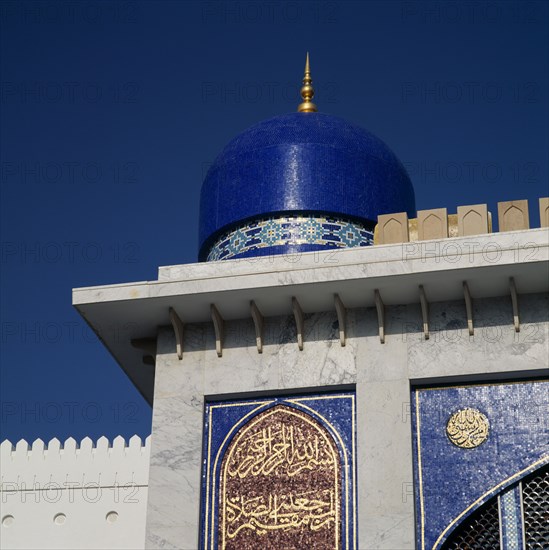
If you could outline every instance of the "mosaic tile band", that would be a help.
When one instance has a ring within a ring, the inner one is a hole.
[[[207,257],[207,261],[230,259],[254,250],[270,247],[283,246],[308,245],[330,248],[343,248],[373,245],[373,232],[367,229],[364,225],[347,220],[312,215],[308,216],[296,216],[275,217],[254,221],[222,236],[212,247]]]
[[[502,547],[506,550],[523,550],[523,540],[524,536],[523,531],[521,498],[521,486],[518,484],[509,488],[499,495],[499,502],[501,522],[501,537]]]

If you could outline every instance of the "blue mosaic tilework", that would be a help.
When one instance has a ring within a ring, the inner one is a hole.
[[[525,550],[524,540],[521,498],[521,489],[520,484],[516,484],[503,491],[499,496],[499,500],[501,535],[502,548],[505,550]]]
[[[252,222],[226,234],[213,245],[207,257],[207,261],[213,261],[245,257],[259,252],[280,253],[307,251],[313,247],[318,250],[329,248],[340,248],[362,246],[368,246],[373,244],[373,233],[360,224],[344,220],[326,217],[294,215],[277,218],[269,218]],[[303,248],[304,244],[310,248]]]
[[[199,260],[204,261],[212,245],[222,234],[232,230],[247,220],[281,216],[294,213],[322,212],[330,216],[375,223],[379,214],[406,211],[410,217],[415,217],[415,197],[411,181],[404,167],[385,143],[367,131],[340,118],[320,113],[291,113],[264,121],[246,130],[231,141],[212,164],[205,178],[201,191],[199,233]]]
[[[414,466],[416,509],[417,547],[422,550],[439,548],[455,528],[479,506],[537,468],[549,462],[549,382],[545,381],[524,382],[418,389],[412,391]],[[451,442],[446,432],[447,422],[454,413],[465,408],[477,409],[488,419],[490,426],[488,438],[475,448],[460,448]]]
[[[356,412],[354,391],[284,397],[267,397],[259,399],[236,400],[206,403],[205,407],[204,428],[200,543],[198,547],[202,550],[218,550],[218,526],[221,466],[225,452],[229,447],[238,430],[249,423],[254,417],[278,405],[283,405],[307,414],[324,427],[332,437],[336,445],[342,467],[340,480],[342,509],[340,527],[342,550],[356,550],[358,542],[356,479]]]

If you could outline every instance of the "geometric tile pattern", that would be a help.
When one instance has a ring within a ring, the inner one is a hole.
[[[328,248],[343,248],[373,245],[373,233],[360,224],[347,220],[311,215],[307,216],[299,215],[280,217],[271,217],[260,220],[255,220],[222,236],[212,247],[206,261],[214,261],[228,259],[254,250],[268,247],[307,244],[311,245],[324,246]]]
[[[523,550],[523,528],[521,498],[521,485],[517,484],[509,488],[499,495],[501,535],[502,543],[502,547],[506,550]]]

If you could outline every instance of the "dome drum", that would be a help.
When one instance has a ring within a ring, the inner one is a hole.
[[[225,234],[211,246],[206,261],[212,261],[281,254],[295,254],[299,253],[360,246],[368,246],[373,244],[373,230],[368,229],[364,224],[316,213],[308,215],[300,214],[266,218],[252,221]]]

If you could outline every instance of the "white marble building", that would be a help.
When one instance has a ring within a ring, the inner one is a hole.
[[[541,227],[531,229],[527,201],[498,203],[499,232],[493,233],[486,205],[463,206],[450,215],[443,209],[416,212],[413,188],[404,168],[385,144],[367,132],[337,118],[316,113],[307,62],[300,112],[271,119],[244,132],[228,145],[205,178],[201,202],[200,263],[159,268],[158,280],[75,289],[72,302],[154,409],[151,442],[81,444],[53,442],[2,446],[2,548],[296,549],[399,550],[448,548],[511,549],[548,548],[549,385],[548,380],[549,200],[539,199]],[[120,485],[139,490],[139,500],[115,502],[109,490]],[[74,480],[73,501],[68,490],[60,490],[58,502],[46,496],[48,482],[62,486]],[[87,495],[90,481],[107,496],[94,504]],[[38,501],[23,498],[29,485],[39,483]]]
[[[202,462],[203,409],[206,396],[256,395],[271,391],[334,387],[356,387],[357,419],[357,507],[359,532],[356,549],[407,549],[416,548],[410,384],[499,381],[547,376],[548,333],[547,310],[549,235],[546,228],[322,252],[163,267],[155,281],[74,290],[74,306],[103,337],[105,343],[138,386],[143,383],[142,348],[156,344],[153,429],[149,478],[147,474],[149,446],[133,440],[128,448],[120,440],[109,450],[107,441],[100,441],[94,451],[89,440],[76,449],[72,440],[61,450],[56,442],[43,451],[43,444],[2,446],[2,548],[144,548],[146,510],[147,548],[198,548]],[[141,492],[138,504],[115,503],[105,498],[114,484],[134,484]],[[74,501],[68,502],[68,489],[44,499],[46,485],[65,487],[66,480],[75,480]],[[104,489],[100,504],[82,498],[84,483]],[[114,327],[136,319],[128,339],[120,339]],[[37,483],[41,488],[36,497],[21,500],[21,491]],[[518,309],[513,306],[510,277],[517,291]],[[262,314],[253,320],[250,305],[252,300]],[[471,297],[471,308],[468,312],[464,281]],[[422,310],[420,284],[427,300]]]
[[[358,539],[356,549],[415,549],[415,529],[410,384],[501,381],[547,374],[548,327],[547,309],[549,234],[546,228],[352,249],[226,262],[160,267],[158,281],[74,290],[74,305],[95,328],[114,318],[119,323],[139,318],[134,338],[157,338],[152,447],[147,519],[147,548],[195,549],[199,541],[203,414],[205,396],[251,394],[271,391],[350,386],[356,387],[357,416]],[[117,357],[138,368],[138,351],[127,343],[106,338],[106,343]],[[518,293],[519,312],[515,318],[509,281],[512,276]],[[249,302],[255,302],[264,320],[254,326]],[[419,285],[425,291],[427,310],[422,312]],[[471,311],[467,310],[463,282],[471,295]],[[296,298],[304,318],[292,308],[292,298]],[[212,321],[212,303],[223,320]],[[182,321],[170,323],[170,307]],[[344,308],[336,309],[334,295],[338,295]],[[384,304],[376,309],[376,289]]]

